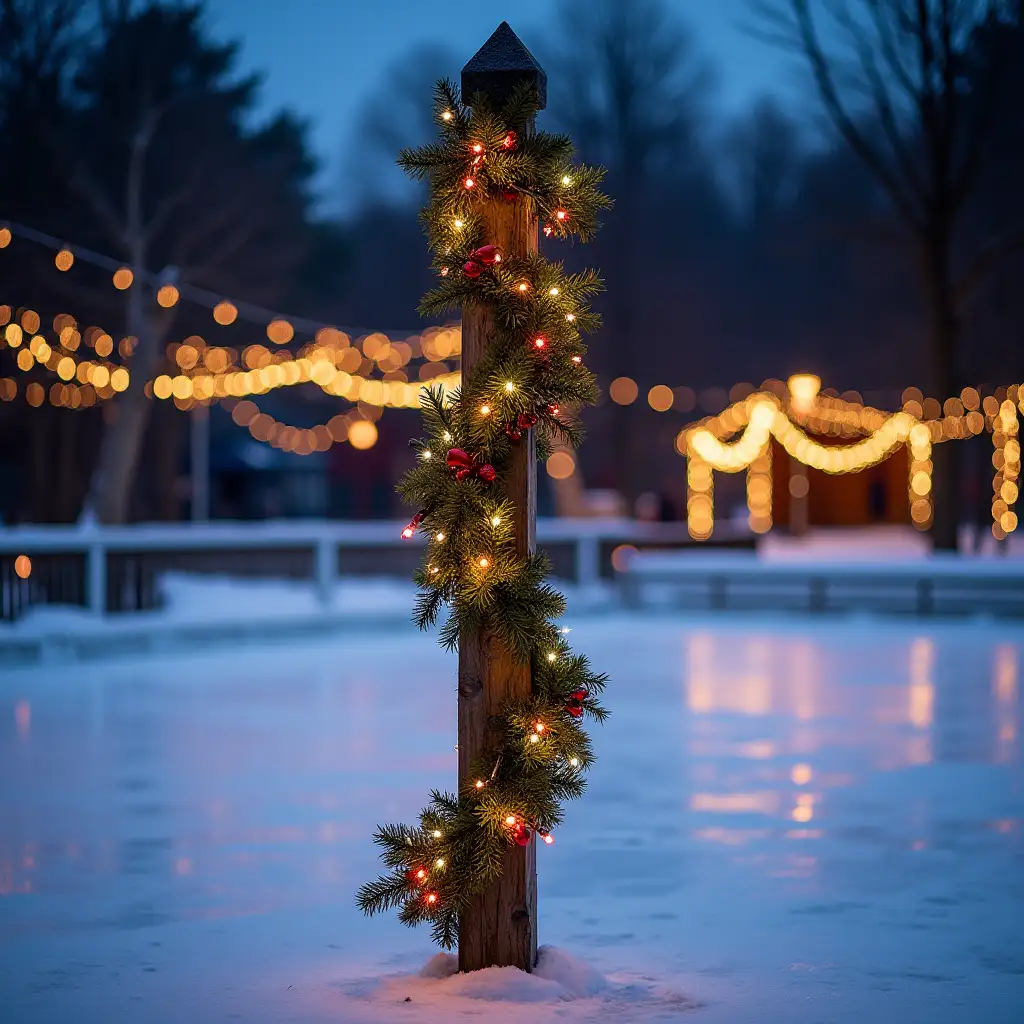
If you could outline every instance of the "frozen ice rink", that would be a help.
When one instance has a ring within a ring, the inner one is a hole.
[[[378,869],[370,832],[378,821],[413,819],[431,786],[452,787],[456,760],[454,662],[428,636],[391,630],[319,641],[0,672],[0,1019],[5,1023],[424,1021],[482,1018],[496,1021],[679,1020],[698,1022],[1018,1022],[1024,1001],[1024,772],[1020,750],[1024,631],[1013,625],[908,621],[634,617],[616,614],[574,620],[571,641],[611,674],[609,723],[594,733],[599,760],[587,798],[571,806],[553,847],[540,849],[540,939],[589,962],[618,986],[609,998],[500,1007],[467,997],[440,1008],[400,998],[401,983],[374,997],[374,978],[416,971],[433,952],[427,932],[408,932],[392,917],[363,920],[352,906],[354,889]]]

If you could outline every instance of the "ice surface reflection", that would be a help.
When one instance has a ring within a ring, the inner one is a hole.
[[[839,1021],[870,1013],[899,1020],[998,1020],[1024,996],[1024,950],[1021,946],[1024,785],[1020,744],[1022,631],[994,625],[707,619],[693,624],[615,617],[574,622],[573,640],[612,674],[611,720],[595,737],[600,758],[587,799],[572,808],[555,846],[541,853],[542,940],[566,946],[607,968],[632,964],[667,971],[706,1003],[704,1019],[791,1020],[792,1000],[808,1001]],[[0,1017],[17,1021],[180,1020],[171,994],[187,981],[196,994],[196,1021],[219,1020],[230,1010],[248,1020],[331,1019],[329,1002],[313,997],[297,1010],[281,995],[307,971],[425,959],[429,940],[387,921],[362,922],[350,904],[353,890],[376,866],[369,834],[376,821],[411,817],[432,785],[450,785],[454,771],[454,663],[427,638],[408,633],[352,637],[292,646],[2,673],[0,698]]]

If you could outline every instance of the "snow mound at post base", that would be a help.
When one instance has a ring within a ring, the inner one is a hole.
[[[486,1017],[489,1024],[520,1024],[526,1011],[535,1024],[541,1021],[576,1022],[638,1020],[677,1020],[676,1014],[685,1014],[701,1004],[676,991],[672,991],[650,977],[604,977],[589,964],[556,947],[544,946],[539,951],[537,968],[529,974],[513,967],[495,967],[460,975],[456,956],[443,953],[433,956],[417,974],[385,977],[374,983],[345,986],[347,995],[357,997],[364,1014],[352,1017],[361,1021],[436,1021],[444,1019]],[[401,1016],[391,1016],[400,1007]]]
[[[444,989],[446,993],[464,998],[492,1000],[507,1002],[533,1002],[564,1001],[597,996],[608,988],[608,983],[594,968],[557,947],[543,946],[538,950],[538,962],[533,974],[528,974],[514,967],[491,968],[466,974],[458,974],[458,958],[451,954],[440,953],[431,958],[418,974],[419,978],[445,981]]]

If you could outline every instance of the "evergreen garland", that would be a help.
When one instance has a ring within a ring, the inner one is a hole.
[[[448,950],[457,943],[459,911],[499,875],[510,843],[527,844],[534,833],[547,842],[562,819],[561,801],[581,797],[593,756],[582,717],[603,721],[607,713],[598,700],[607,679],[592,671],[585,657],[573,654],[555,620],[564,612],[564,598],[545,582],[550,568],[546,555],[516,555],[512,508],[503,487],[515,447],[531,428],[536,430],[538,458],[546,458],[555,440],[577,446],[583,436],[571,411],[596,400],[596,378],[583,365],[582,334],[600,325],[587,303],[602,287],[594,271],[572,274],[538,256],[514,257],[485,244],[480,202],[523,201],[534,203],[548,236],[590,238],[610,201],[597,190],[604,171],[571,164],[573,146],[566,136],[532,130],[537,94],[524,86],[499,110],[481,96],[465,107],[453,82],[438,83],[434,105],[440,140],[400,154],[399,163],[412,177],[428,179],[431,199],[422,214],[440,283],[422,299],[421,314],[435,315],[469,305],[485,305],[494,313],[495,331],[485,354],[454,395],[432,386],[423,393],[424,438],[412,442],[418,461],[398,485],[401,495],[419,511],[404,532],[408,538],[419,528],[429,537],[427,555],[414,577],[420,591],[414,617],[421,629],[434,625],[446,605],[450,612],[439,633],[442,646],[454,651],[462,631],[489,630],[523,663],[534,666],[530,698],[505,702],[500,717],[500,742],[474,765],[459,795],[434,791],[417,825],[385,825],[374,834],[390,873],[360,887],[356,902],[367,915],[395,907],[406,925],[430,922],[435,941]]]

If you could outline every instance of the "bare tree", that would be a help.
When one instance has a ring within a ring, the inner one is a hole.
[[[447,45],[427,43],[412,47],[383,69],[377,86],[361,107],[349,137],[344,141],[347,148],[343,177],[343,187],[353,206],[374,205],[382,201],[408,197],[410,205],[421,203],[420,185],[410,181],[395,163],[395,154],[403,149],[420,145],[432,138],[435,130],[432,105],[429,101],[434,84],[440,79],[452,77],[461,62]]]
[[[208,43],[201,35],[198,6],[165,7],[151,2],[137,7],[126,0],[101,4],[97,42],[80,66],[75,84],[82,104],[49,134],[52,147],[64,158],[71,184],[104,244],[116,250],[134,272],[136,282],[126,293],[124,314],[127,333],[136,338],[128,390],[113,401],[82,515],[108,523],[123,522],[128,516],[130,498],[152,404],[144,392],[163,361],[166,340],[178,309],[160,307],[155,298],[160,286],[194,282],[226,292],[241,289],[254,300],[270,299],[302,251],[305,203],[304,183],[312,170],[301,141],[302,126],[283,115],[259,132],[247,134],[239,122],[254,98],[256,80],[230,78],[236,48]]]
[[[751,111],[731,126],[725,138],[725,153],[732,165],[731,187],[742,216],[753,228],[761,228],[765,222],[777,216],[794,196],[803,166],[803,145],[796,125],[780,108],[775,100],[763,97]]]
[[[997,0],[751,0],[767,39],[795,48],[805,56],[822,104],[839,135],[870,171],[911,236],[928,321],[930,387],[940,400],[957,394],[961,382],[958,355],[966,305],[988,272],[1002,257],[1024,244],[1024,225],[1016,225],[965,253],[962,236],[964,214],[976,191],[990,153],[999,83],[1006,68],[1002,34],[994,30],[1000,18],[1011,14],[1011,4]],[[955,548],[959,478],[955,444],[936,446],[935,541],[938,547]]]
[[[652,232],[643,226],[645,215],[655,208],[653,183],[671,179],[671,188],[679,189],[698,160],[697,128],[711,78],[706,64],[697,56],[690,32],[663,0],[562,0],[558,8],[556,37],[573,39],[573,46],[538,50],[549,72],[559,122],[574,138],[584,160],[608,167],[607,190],[616,200],[600,248],[610,287],[605,326],[595,360],[598,369],[613,377],[637,375],[639,348],[636,311],[641,300],[643,249]],[[610,455],[610,478],[631,501],[639,490],[639,464],[636,458],[637,430],[626,425],[632,413],[618,410],[614,427],[607,416],[601,425],[599,409],[592,419],[599,442],[594,447]]]

